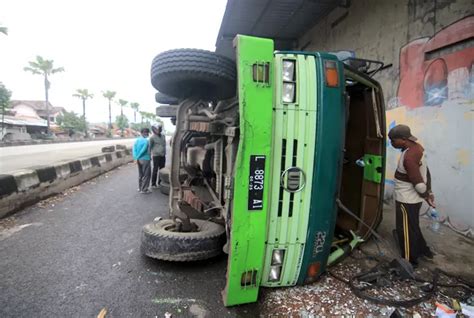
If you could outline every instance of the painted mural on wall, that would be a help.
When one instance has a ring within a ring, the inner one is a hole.
[[[428,163],[433,176],[433,189],[435,193],[439,211],[443,214],[447,224],[458,231],[473,236],[474,220],[474,176],[473,172],[474,142],[474,15],[460,20],[441,30],[431,37],[420,38],[406,44],[400,51],[400,79],[397,96],[387,102],[387,127],[391,128],[397,124],[402,123],[409,125],[424,147]],[[390,146],[387,150],[387,195],[390,196],[393,185],[393,176],[398,158],[399,152]]]

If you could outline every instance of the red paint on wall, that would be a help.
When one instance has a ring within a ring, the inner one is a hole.
[[[456,69],[465,68],[470,72],[474,61],[474,47],[467,47],[460,49],[455,45],[474,38],[474,15],[463,19],[447,27],[436,34],[431,38],[420,38],[409,43],[402,48],[400,54],[400,82],[398,90],[398,95],[400,103],[405,106],[412,108],[423,106],[434,106],[439,105],[449,97],[448,82],[450,72]]]

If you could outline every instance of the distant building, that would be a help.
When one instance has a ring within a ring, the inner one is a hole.
[[[107,127],[108,125],[103,123],[99,123],[95,124],[92,123],[88,125],[88,128],[89,138],[103,138],[107,136],[107,132],[108,128]]]
[[[12,100],[11,103],[12,107],[12,111],[15,113],[15,117],[19,117],[38,118],[42,119],[47,120],[47,114],[46,105],[45,101],[29,100]],[[50,123],[57,123],[57,117],[63,114],[65,110],[63,107],[55,107],[50,103],[48,101],[49,111]]]
[[[19,100],[11,100],[11,107],[5,114],[3,122],[3,131],[0,131],[0,140],[6,141],[11,140],[28,140],[33,137],[31,136],[40,138],[47,131],[47,114],[45,101]],[[57,126],[57,117],[62,114],[66,110],[62,107],[54,107],[49,103],[50,124],[52,128]],[[0,125],[2,125],[1,120],[0,116]]]

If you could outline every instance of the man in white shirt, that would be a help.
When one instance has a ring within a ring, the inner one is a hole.
[[[429,205],[434,207],[434,197],[431,191],[431,176],[424,159],[424,150],[422,146],[416,142],[417,138],[412,135],[409,127],[405,125],[398,125],[391,129],[388,135],[394,148],[401,149],[402,151],[395,174],[395,186],[394,193],[396,204],[396,229],[403,257],[416,266],[419,257],[423,256],[430,259],[433,257],[433,253],[427,245],[420,228],[419,223],[419,214],[422,203],[426,201]]]

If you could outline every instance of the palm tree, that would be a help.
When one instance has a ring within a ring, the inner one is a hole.
[[[133,102],[134,103],[130,103],[130,107],[134,110],[134,123],[136,123],[136,115],[138,111],[139,113],[139,103]]]
[[[144,118],[148,120],[149,121],[155,121],[157,120],[157,116],[153,113],[149,112],[140,112],[140,113],[142,117],[142,119]]]
[[[107,91],[103,92],[105,91],[102,92],[104,98],[108,99],[109,105],[109,129],[112,129],[111,112],[111,103],[114,98],[117,92],[108,90]]]
[[[86,100],[92,98],[93,98],[93,94],[89,93],[88,89],[77,89],[75,94],[71,95],[74,97],[76,97],[82,99],[83,107],[83,118],[85,126],[85,136],[87,139],[88,135],[87,130],[86,111],[85,112]]]
[[[118,105],[119,104],[121,108],[120,107],[121,111],[121,115],[123,115],[123,107],[125,107],[128,103],[128,101],[121,99],[119,99],[118,101]]]
[[[123,118],[123,107],[125,107],[128,103],[128,101],[121,99],[119,99],[118,102],[120,106],[121,111],[121,115]],[[122,126],[121,129],[121,137],[123,137],[124,136],[123,131],[124,130]]]
[[[54,60],[47,60],[40,56],[36,56],[36,60],[27,62],[30,66],[24,67],[24,71],[32,72],[32,74],[44,76],[45,98],[46,109],[47,121],[47,132],[49,135],[50,127],[49,104],[49,99],[48,92],[50,87],[50,83],[47,77],[53,74],[64,71],[64,67],[54,68],[53,66]]]

